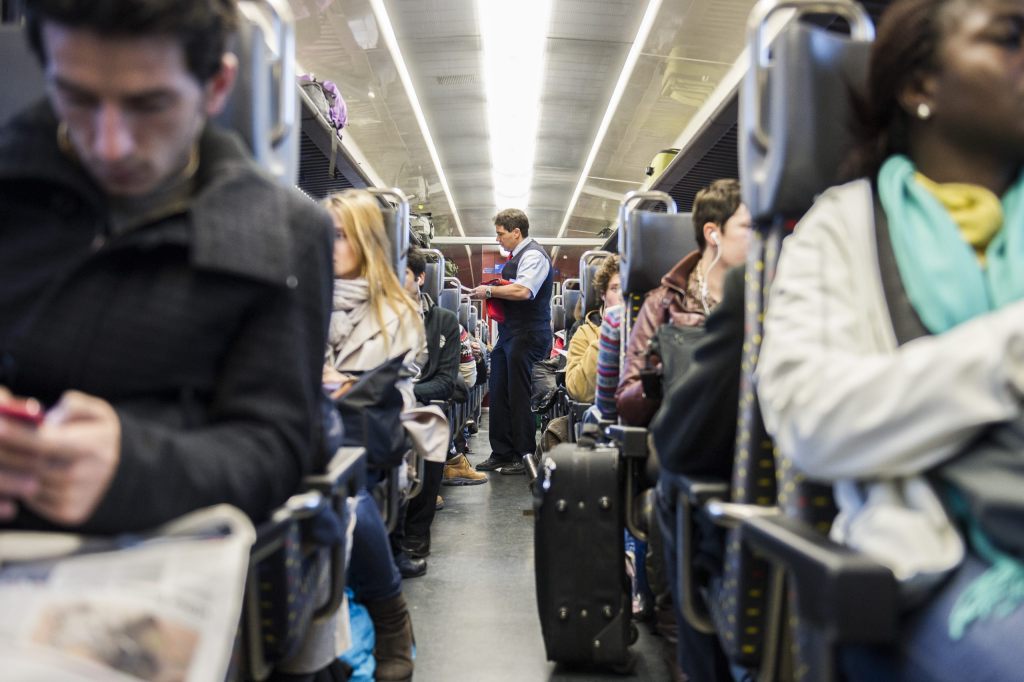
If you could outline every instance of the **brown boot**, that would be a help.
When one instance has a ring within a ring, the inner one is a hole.
[[[486,474],[476,471],[469,462],[465,454],[461,454],[456,457],[451,459],[446,462],[444,467],[442,485],[453,486],[477,485],[486,483],[489,480]]]
[[[366,602],[365,605],[373,622],[376,642],[374,653],[376,664],[375,679],[381,682],[402,682],[411,680],[413,673],[412,648],[415,643],[410,615],[404,597],[400,594],[393,598]]]

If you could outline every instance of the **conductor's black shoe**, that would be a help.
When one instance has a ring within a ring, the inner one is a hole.
[[[395,555],[395,562],[403,579],[420,577],[426,574],[427,570],[427,560],[424,558],[417,559],[411,557],[403,551]]]
[[[524,475],[526,472],[526,466],[521,460],[519,461],[509,462],[502,465],[497,469],[498,473],[504,475]]]
[[[504,466],[512,465],[512,460],[500,457],[492,453],[489,458],[478,464],[475,467],[477,471],[495,471]]]

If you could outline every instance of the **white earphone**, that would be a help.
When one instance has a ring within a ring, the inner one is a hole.
[[[700,275],[700,293],[702,306],[706,315],[710,314],[710,307],[707,300],[708,292],[708,283],[707,276],[718,263],[722,255],[720,248],[716,250],[716,254],[712,262]],[[712,232],[709,236],[710,241],[717,247],[720,247],[718,232]]]

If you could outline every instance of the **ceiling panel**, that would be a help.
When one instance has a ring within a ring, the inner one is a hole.
[[[646,167],[657,151],[671,145],[741,52],[745,20],[754,0],[664,0],[658,15],[569,220],[567,236],[594,235],[614,221],[622,194],[641,185]],[[453,214],[395,66],[367,0],[290,0],[298,18],[299,60],[304,69],[338,84],[349,106],[349,122],[344,134],[355,140],[372,166],[385,182],[399,187],[433,215],[438,235],[455,233]],[[607,105],[648,3],[636,0],[553,0],[529,215],[534,234],[554,237],[562,223]],[[493,199],[484,84],[481,73],[482,51],[474,0],[384,0],[464,227],[469,235],[492,235]]]

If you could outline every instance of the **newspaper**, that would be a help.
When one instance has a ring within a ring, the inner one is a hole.
[[[113,681],[206,682],[225,679],[238,625],[245,578],[255,531],[247,517],[234,507],[222,505],[191,513],[147,535],[99,539],[55,533],[0,532],[0,679],[26,682],[59,680],[78,681]]]

